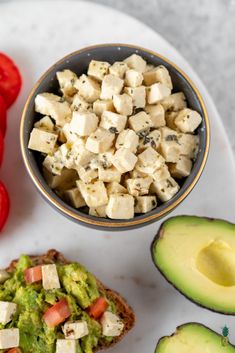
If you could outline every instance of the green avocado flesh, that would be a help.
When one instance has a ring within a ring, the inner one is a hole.
[[[92,353],[94,348],[100,344],[106,342],[111,342],[113,338],[103,336],[100,323],[89,316],[85,309],[89,307],[98,297],[106,295],[100,289],[94,276],[78,263],[73,263],[65,265],[58,263],[56,265],[61,285],[61,289],[49,290],[44,290],[41,282],[34,284],[27,284],[24,279],[24,270],[35,265],[29,257],[23,255],[20,258],[14,271],[10,273],[10,278],[0,285],[0,301],[7,301],[17,303],[17,312],[14,316],[11,322],[5,325],[0,324],[0,329],[3,329],[15,327],[19,328],[20,336],[20,348],[23,353],[54,353],[57,339],[64,338],[62,330],[62,324],[52,328],[47,327],[42,317],[45,311],[61,299],[66,298],[70,309],[71,315],[68,320],[82,320],[87,322],[89,334],[80,339],[78,344],[77,353]],[[109,304],[109,310],[115,313],[115,304],[106,298]],[[9,350],[0,350],[0,353],[6,352]]]
[[[193,301],[209,309],[219,312],[230,314],[235,314],[235,225],[223,220],[210,219],[192,216],[178,216],[169,219],[163,223],[152,245],[152,254],[153,260],[157,267],[168,281],[176,287],[183,294]]]
[[[233,346],[222,336],[202,325],[197,323],[188,323],[177,328],[175,333],[171,336],[167,336],[160,339],[158,343],[156,348],[155,353],[235,353],[235,347]]]

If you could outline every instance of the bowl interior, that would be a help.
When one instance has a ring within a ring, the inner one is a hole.
[[[199,172],[204,159],[205,151],[207,144],[207,130],[205,112],[195,90],[180,71],[162,58],[152,53],[140,48],[133,47],[126,45],[106,45],[102,46],[97,46],[85,49],[71,54],[57,63],[50,69],[46,73],[39,81],[34,88],[33,93],[28,101],[27,108],[25,112],[25,116],[23,130],[23,149],[28,165],[41,187],[55,202],[74,214],[74,218],[78,218],[82,216],[83,220],[92,220],[97,221],[97,218],[89,215],[82,211],[77,210],[67,204],[60,199],[55,192],[49,188],[42,175],[41,170],[41,163],[40,153],[31,151],[27,147],[30,133],[35,122],[40,119],[41,115],[34,112],[34,101],[36,94],[44,92],[51,92],[56,93],[60,91],[56,77],[56,72],[65,69],[69,69],[80,75],[86,71],[89,63],[92,59],[111,62],[111,64],[116,61],[121,61],[130,55],[136,53],[142,56],[149,64],[166,66],[170,73],[173,83],[173,92],[183,91],[187,99],[189,107],[199,112],[204,119],[197,132],[199,136],[199,151],[198,156],[193,166],[190,176],[183,180],[180,190],[171,200],[160,205],[156,208],[146,214],[136,215],[135,218],[141,221],[145,220],[147,216],[162,214],[162,211],[169,209],[171,205],[185,193]],[[127,225],[132,220],[120,220],[102,219],[102,224],[107,226],[113,224]]]

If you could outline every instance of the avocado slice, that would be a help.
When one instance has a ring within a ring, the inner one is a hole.
[[[166,279],[177,289],[187,297],[196,303],[211,310],[227,314],[235,314],[235,225],[224,220],[214,219],[192,216],[176,216],[165,221],[161,226],[152,244],[151,250],[154,263]]]
[[[196,353],[235,353],[235,346],[231,345],[225,338],[207,327],[201,324],[197,323],[188,323],[178,327],[173,335],[169,336],[162,337],[158,342],[156,348],[155,353],[189,353],[187,352]]]

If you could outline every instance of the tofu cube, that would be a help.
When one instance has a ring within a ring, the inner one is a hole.
[[[133,178],[141,178],[146,177],[149,175],[143,172],[138,171],[135,167],[131,172],[129,172],[130,177]],[[138,165],[138,162],[137,163]]]
[[[133,110],[133,106],[132,99],[128,94],[124,93],[125,94],[118,95],[114,95],[113,98],[113,104],[115,108],[118,113],[126,116],[131,115]]]
[[[113,181],[109,183],[106,186],[108,195],[112,194],[116,194],[119,193],[123,194],[127,193],[127,189],[119,183],[115,181]]]
[[[55,132],[54,128],[55,126],[53,122],[49,116],[46,116],[44,117],[35,123],[34,126],[36,128],[50,132]]]
[[[113,102],[112,100],[98,100],[93,103],[93,110],[96,115],[100,117],[104,111],[109,111],[113,112],[115,111],[114,107]]]
[[[124,173],[133,170],[137,161],[137,157],[128,149],[121,147],[123,148],[118,149],[114,155],[113,160],[113,165],[118,169],[120,173]]]
[[[118,136],[115,145],[116,149],[122,148],[122,147],[130,150],[131,152],[136,153],[138,144],[139,142],[139,138],[137,134],[132,130],[130,129],[125,129],[127,130],[123,130]]]
[[[61,130],[61,134],[63,135],[61,140],[61,136],[60,139],[62,143],[69,142],[67,143],[72,143],[76,142],[77,138],[78,140],[78,135],[75,133],[71,131],[70,127],[70,123],[66,123]]]
[[[98,99],[99,99],[101,90],[100,88],[100,84],[96,81],[89,77],[84,74],[79,77],[79,78],[75,83],[75,87],[77,88],[78,92],[88,103],[92,103]]]
[[[111,168],[105,169],[101,167],[98,170],[98,176],[99,180],[103,181],[104,182],[110,182],[115,181],[119,183],[121,179],[121,174],[113,165]]]
[[[104,182],[103,184],[103,181],[97,181],[93,183],[87,183],[87,184],[80,180],[78,182],[77,180],[77,185],[80,191],[82,196],[84,199],[88,207],[97,207],[105,205],[108,203],[108,197]]]
[[[10,278],[10,275],[9,274],[6,270],[0,269],[0,284],[3,284],[6,280]]]
[[[128,67],[137,71],[141,73],[145,72],[146,71],[146,67],[147,63],[146,62],[141,56],[136,54],[132,54],[132,55],[125,59],[124,61],[128,66]]]
[[[82,112],[76,111],[78,112],[73,112],[72,119],[70,123],[70,130],[74,133],[78,134],[80,136],[88,136],[93,132],[95,131],[98,125],[99,119],[94,113],[88,112]]]
[[[79,147],[75,142],[73,145],[69,143],[63,143],[59,148],[60,153],[61,151],[61,160],[64,166],[69,169],[71,168],[75,168],[76,167],[75,158],[78,156],[75,154],[79,153]],[[80,141],[79,139],[78,141]]]
[[[103,205],[105,206],[93,207],[89,208],[89,215],[96,217],[100,217],[105,218],[107,217],[106,213],[106,209],[107,205]]]
[[[30,140],[29,138],[28,148],[37,151],[48,154],[48,153],[52,153],[55,147],[58,136],[54,133],[53,133],[36,128],[33,128],[33,129],[30,134]]]
[[[55,95],[51,93],[41,93],[36,96],[35,101],[35,111],[44,115],[47,115],[51,117],[56,121],[56,125],[60,126],[61,127],[67,122],[71,119],[71,113],[72,113],[68,102],[64,101],[62,97]]]
[[[78,166],[77,170],[79,175],[80,179],[86,183],[89,183],[93,180],[97,178],[98,178],[98,174],[97,170],[92,169],[89,164],[88,165],[82,166]]]
[[[124,130],[127,121],[127,117],[124,115],[119,114],[108,111],[104,111],[101,117],[100,126],[100,127],[105,129],[112,133],[119,133]]]
[[[166,179],[170,177],[171,177],[171,175],[169,171],[168,166],[165,164],[163,164],[160,168],[155,170],[155,172],[151,175],[154,180],[157,181],[161,181]]]
[[[85,200],[83,198],[78,188],[74,187],[76,188],[74,188],[64,191],[63,196],[66,202],[67,202],[72,206],[75,208],[78,208],[86,206]]]
[[[109,73],[122,79],[123,79],[124,76],[126,71],[128,70],[128,67],[126,63],[122,62],[116,62],[111,66],[109,68]]]
[[[157,104],[155,105],[147,105],[145,108],[146,113],[148,113],[152,122],[154,128],[158,128],[166,125],[165,114],[165,112],[163,107],[161,104]]]
[[[114,94],[120,94],[124,84],[124,81],[118,77],[111,74],[109,74],[105,76],[102,82],[101,89],[100,99],[112,99]]]
[[[62,169],[64,168],[64,164],[62,160],[61,150],[57,150],[53,155],[49,155],[49,153],[45,158],[43,162],[43,166],[50,172],[55,175],[61,175]]]
[[[143,76],[144,76],[144,82],[146,86],[149,86],[155,83],[161,83],[168,87],[171,91],[173,87],[173,86],[171,78],[169,72],[165,66],[161,65],[152,70],[145,72]]]
[[[56,73],[57,79],[59,83],[60,88],[64,95],[67,96],[71,97],[72,96],[77,92],[77,90],[74,86],[74,82],[75,83],[77,79],[77,75],[73,72],[70,70],[66,69],[62,71],[59,71]]]
[[[0,332],[0,349],[5,349],[14,348],[19,346],[20,337],[18,328],[11,328],[9,329],[1,329]]]
[[[149,193],[149,189],[151,184],[153,180],[152,178],[148,176],[148,177],[139,178],[131,179],[127,179],[126,182],[127,189],[130,195],[136,196],[145,195]]]
[[[178,132],[165,126],[160,129],[161,133],[162,141],[167,142],[178,142]]]
[[[17,306],[15,303],[3,301],[0,301],[0,324],[5,325],[11,321],[13,317],[16,312],[17,308]]]
[[[94,157],[95,155],[84,147],[83,145],[78,145],[74,144],[72,147],[71,153],[73,161],[74,161],[74,168],[76,169],[79,167],[87,165]]]
[[[102,128],[99,128],[89,136],[86,142],[86,149],[94,153],[102,153],[108,151],[112,145],[115,138],[115,134],[112,133],[107,130]]]
[[[175,119],[175,124],[182,132],[187,133],[194,132],[201,123],[202,122],[202,118],[199,113],[193,110],[187,108],[182,110],[181,110]]]
[[[150,190],[152,193],[156,193],[157,197],[163,202],[165,202],[169,200],[178,192],[180,188],[176,181],[171,177],[168,178],[160,181],[154,181],[151,186]]]
[[[111,194],[109,198],[109,200],[106,209],[107,216],[112,219],[129,219],[134,217],[134,197],[128,194]]]
[[[135,70],[131,69],[129,70],[127,70],[125,74],[125,84],[126,86],[135,88],[141,86],[141,85],[143,81],[143,77],[142,73],[139,72]]]
[[[170,112],[166,112],[165,115],[166,123],[167,127],[168,127],[174,130],[179,131],[178,127],[175,124],[175,119],[178,114],[179,113],[172,111],[168,111]]]
[[[100,167],[105,168],[103,169],[110,168],[112,166],[112,162],[115,150],[113,149],[111,149],[106,152],[102,153],[101,152],[98,156],[98,163],[96,167],[98,169]]]
[[[184,156],[180,156],[177,162],[175,163],[170,163],[169,166],[169,170],[171,174],[174,178],[179,179],[186,177],[189,175],[190,175],[192,167],[192,161],[188,158]]]
[[[163,157],[165,158],[166,162],[171,162],[175,163],[178,161],[180,154],[180,146],[177,142],[173,141],[168,141],[170,142],[161,142],[160,149],[160,151]]]
[[[62,329],[66,339],[69,340],[74,340],[79,339],[89,334],[88,326],[86,321],[78,320],[76,321],[69,321],[65,323]]]
[[[124,324],[121,320],[117,315],[112,313],[112,312],[107,311],[101,316],[102,333],[104,336],[113,337],[120,336],[124,328]]]
[[[155,104],[157,103],[166,97],[167,97],[171,94],[171,90],[168,87],[161,83],[156,83],[148,87],[147,94],[147,98],[148,104]]]
[[[144,108],[146,104],[146,89],[144,86],[140,86],[135,88],[127,87],[124,88],[124,92],[128,94],[132,98],[133,106],[137,108]]]
[[[141,154],[138,155],[138,162],[136,163],[136,167],[135,167],[137,171],[147,174],[151,176],[156,170],[157,169],[161,168],[165,163],[165,161],[163,157],[156,151],[151,147],[146,148]]]
[[[186,98],[183,92],[179,92],[177,93],[171,94],[171,95],[165,98],[161,101],[162,106],[163,106],[165,111],[178,111],[183,109],[186,108]]]
[[[98,81],[102,81],[107,73],[108,73],[109,68],[110,64],[107,62],[98,61],[94,60],[91,60],[91,61],[88,68],[88,76],[90,76]]]
[[[76,353],[77,351],[77,341],[72,339],[57,339],[56,344],[56,353]]]
[[[139,196],[135,198],[135,206],[134,211],[135,209],[135,213],[146,213],[150,211],[157,206],[157,200],[155,196]]]
[[[129,126],[137,133],[150,129],[153,125],[152,121],[149,115],[143,111],[142,111],[134,115],[132,115],[129,119]]]
[[[43,168],[43,175],[46,181],[50,188],[55,189],[64,190],[72,187],[75,185],[75,181],[78,177],[77,172],[73,169],[71,169],[63,168],[60,175],[54,175],[49,171],[45,168]]]
[[[190,134],[183,134],[183,133],[178,135],[178,141],[180,145],[180,150],[181,155],[184,155],[191,159],[195,160],[198,153],[199,143],[199,136]]]
[[[46,290],[59,289],[60,287],[60,283],[58,274],[57,269],[55,264],[51,264],[47,265],[43,265],[42,268],[42,284],[44,289]]]
[[[74,95],[71,106],[72,111],[86,111],[90,109],[91,107],[91,103],[89,103],[78,93]]]
[[[172,162],[174,163],[178,161],[181,152],[180,145],[178,141],[178,133],[175,131],[167,127],[163,127],[162,129],[161,127],[162,142],[161,140],[160,150],[162,155],[165,159],[168,162]]]
[[[138,148],[139,151],[143,150],[149,147],[151,147],[155,149],[156,150],[159,148],[161,140],[161,132],[158,130],[153,130],[142,138],[141,137],[140,142]]]

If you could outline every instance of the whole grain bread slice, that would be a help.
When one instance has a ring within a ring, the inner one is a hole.
[[[97,279],[96,279],[101,292],[104,292],[107,298],[114,302],[116,306],[117,312],[124,324],[124,329],[121,335],[117,337],[116,336],[110,344],[106,341],[100,342],[99,346],[96,348],[95,352],[108,348],[114,345],[119,341],[131,330],[134,325],[135,321],[135,315],[132,309],[121,295],[105,286]],[[34,255],[30,256],[34,263],[34,265],[39,265],[55,263],[64,264],[69,264],[70,262],[63,255],[63,254],[54,249],[50,249],[46,254],[40,255]],[[6,270],[11,273],[15,268],[17,264],[18,260],[13,260],[10,264]]]

